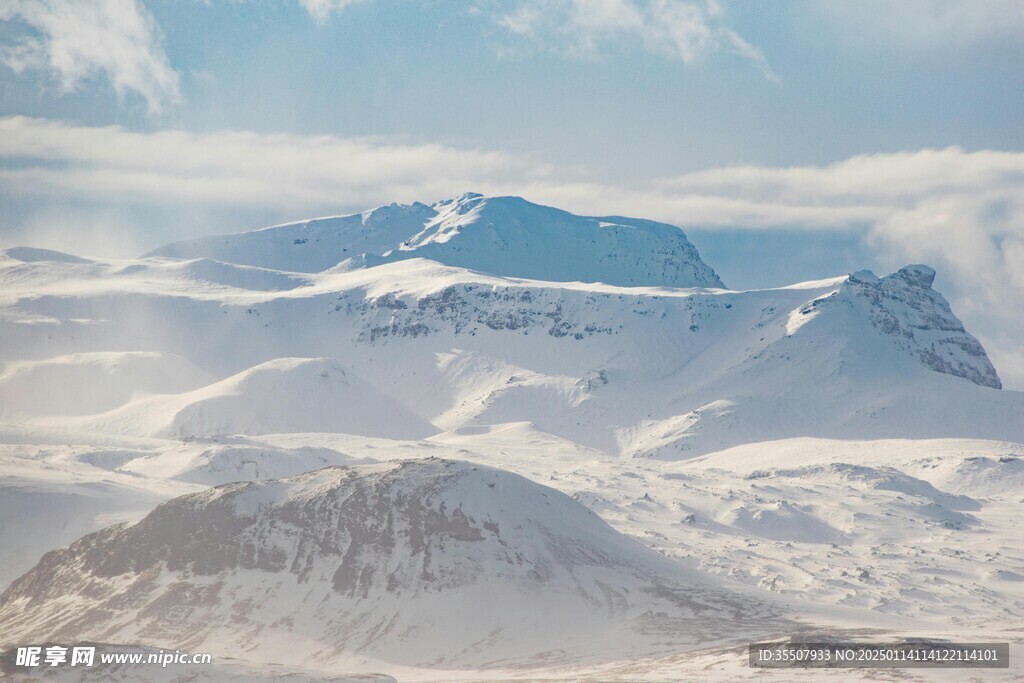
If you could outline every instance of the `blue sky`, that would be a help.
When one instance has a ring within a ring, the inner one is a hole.
[[[173,239],[244,229],[316,215],[343,213],[393,201],[433,201],[467,191],[516,194],[581,213],[639,215],[680,224],[731,287],[771,286],[868,267],[883,273],[909,262],[926,262],[940,270],[936,285],[989,350],[1008,387],[1024,388],[1024,119],[1024,4],[1014,0],[789,1],[719,0],[209,0],[9,0],[0,7],[0,246],[32,244],[97,255],[131,256]]]

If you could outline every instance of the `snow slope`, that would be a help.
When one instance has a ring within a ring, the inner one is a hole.
[[[321,431],[412,439],[426,437],[436,431],[432,426],[334,361],[327,359],[282,358],[266,362],[203,388],[181,394],[149,396],[132,402],[112,411],[92,417],[58,422],[85,431],[174,438],[239,434],[262,434],[286,431],[312,432]]]
[[[422,230],[425,224],[436,217],[437,213],[432,207],[417,203],[407,206],[394,204],[352,215],[321,218],[271,227],[260,230],[173,243],[152,251],[145,256],[188,260],[200,258],[283,271],[314,273],[328,269],[347,259],[366,254],[380,255]]]
[[[679,228],[651,221],[618,217],[594,218],[582,217],[514,197],[486,197],[472,193],[428,206],[418,203],[407,206],[395,204],[354,215],[313,220],[244,233],[176,243],[155,250],[146,256],[192,259],[201,257],[280,270],[315,273],[341,264],[343,270],[411,258],[426,258],[448,265],[501,275],[553,281],[603,282],[622,286],[661,285],[680,287],[723,287],[716,274],[702,260]]]
[[[86,415],[99,413],[123,405],[137,395],[149,393],[176,393],[190,390],[211,382],[213,378],[182,357],[154,352],[93,352],[67,355],[43,360],[8,361],[0,369],[0,418],[10,419],[18,416],[35,415]]]

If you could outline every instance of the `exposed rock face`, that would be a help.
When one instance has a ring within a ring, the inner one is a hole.
[[[611,316],[603,316],[596,305],[601,298],[610,298],[582,293],[574,294],[543,287],[509,286],[484,286],[476,284],[460,284],[450,286],[407,303],[390,293],[376,298],[349,301],[337,309],[362,319],[362,329],[356,338],[359,342],[372,344],[388,338],[425,336],[445,330],[453,333],[475,335],[480,329],[501,330],[515,333],[535,330],[557,338],[569,337],[579,340],[596,335],[613,334],[617,324]],[[593,305],[594,311],[586,309]]]
[[[942,295],[932,289],[936,271],[926,265],[909,265],[888,276],[879,279],[866,270],[850,275],[846,288],[855,300],[866,306],[868,319],[876,328],[890,336],[894,343],[934,371],[964,378],[980,385],[1000,389],[1001,382],[983,347],[964,327]]]
[[[486,639],[489,655],[527,656],[545,649],[545,634],[569,633],[568,642],[585,648],[605,639],[635,642],[645,634],[685,641],[702,614],[711,610],[729,620],[764,608],[739,601],[705,579],[697,579],[671,561],[612,530],[599,517],[565,495],[506,472],[459,462],[432,459],[352,468],[329,468],[289,479],[230,484],[169,501],[134,526],[113,526],[48,555],[0,597],[0,641],[37,637],[124,642],[172,642],[181,647],[213,647],[213,642],[284,639],[313,638],[318,658],[358,653],[408,662],[473,660],[477,647]]]

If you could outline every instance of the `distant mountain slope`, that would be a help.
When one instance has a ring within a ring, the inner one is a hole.
[[[171,393],[187,391],[211,382],[213,378],[179,356],[149,352],[94,352],[68,355],[36,361],[10,361],[0,365],[0,418],[10,418],[20,415],[85,415],[103,412],[122,405],[140,393]]]
[[[522,658],[541,656],[548,662],[609,658],[629,652],[665,652],[725,640],[757,620],[766,625],[779,612],[768,603],[733,593],[615,531],[592,512],[564,494],[501,470],[433,458],[353,468],[328,468],[289,479],[230,484],[168,501],[136,525],[111,527],[49,554],[0,596],[0,641],[54,639],[117,642],[172,642],[184,649],[228,655],[240,649],[263,661],[321,665],[361,654],[394,663],[440,666],[507,666]]]
[[[438,431],[390,397],[382,394],[336,362],[328,359],[281,358],[266,362],[211,385],[186,393],[145,397],[108,413],[71,422],[77,428],[109,433],[177,438],[196,436],[247,434],[255,435],[279,432],[332,432],[411,439],[423,438]]]
[[[183,259],[207,258],[228,263],[253,266],[291,272],[314,273],[333,267],[342,261],[365,254],[379,255],[396,247],[422,230],[438,214],[434,208],[418,203],[409,206],[395,204],[351,215],[321,218],[276,226],[254,231],[209,237],[173,243],[154,250],[144,256]]]
[[[499,275],[553,281],[601,282],[621,286],[723,287],[719,277],[705,264],[680,228],[651,221],[618,217],[596,218],[581,217],[554,208],[537,205],[517,197],[487,197],[471,194],[433,204],[393,205],[350,216],[314,220],[233,235],[219,236],[171,244],[151,252],[147,256],[191,259],[203,257],[231,263],[300,272],[319,272],[340,264],[342,269],[371,266],[386,262],[421,257],[448,265]]]

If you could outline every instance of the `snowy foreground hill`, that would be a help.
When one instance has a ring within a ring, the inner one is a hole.
[[[585,218],[521,200],[470,194],[436,204],[399,206],[169,245],[138,259],[115,260],[20,247],[0,252],[0,584],[0,649],[53,642],[211,652],[215,665],[56,672],[68,680],[237,680],[288,675],[317,680],[640,679],[723,678],[747,676],[745,645],[753,640],[796,637],[1010,641],[1012,656],[1024,656],[1024,554],[1019,523],[1024,487],[1024,393],[1002,390],[995,367],[934,286],[935,271],[918,264],[881,277],[866,271],[777,289],[729,291],[677,227],[622,217]],[[919,670],[927,681],[964,672]]]

